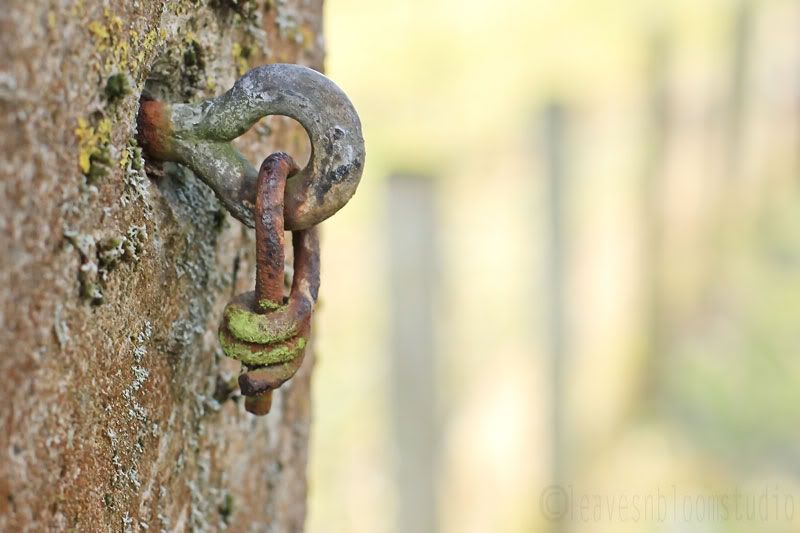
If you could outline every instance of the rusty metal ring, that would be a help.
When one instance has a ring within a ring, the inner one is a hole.
[[[261,415],[270,412],[271,392],[293,376],[302,363],[310,328],[312,314],[319,290],[319,243],[316,227],[293,232],[294,273],[289,298],[284,302],[284,222],[283,203],[285,184],[298,169],[291,157],[283,153],[274,153],[262,163],[259,173],[255,203],[256,249],[257,266],[255,290],[236,296],[225,308],[219,331],[219,337],[223,350],[227,356],[241,361],[248,370],[239,377],[240,389],[246,398],[245,407],[251,413]]]
[[[191,104],[169,104],[155,100],[141,102],[138,120],[139,142],[150,157],[184,164],[213,189],[221,201],[234,217],[250,227],[254,227],[252,208],[258,172],[229,142],[249,130],[262,117],[270,115],[284,115],[299,121],[310,137],[312,153],[308,165],[287,182],[284,201],[285,230],[293,231],[307,229],[321,222],[339,210],[355,194],[364,166],[365,150],[359,117],[346,94],[330,79],[307,67],[289,64],[273,64],[252,69],[239,79],[229,91],[213,99]]]

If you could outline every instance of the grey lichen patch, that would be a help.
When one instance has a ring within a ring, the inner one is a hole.
[[[97,256],[101,281],[106,281],[107,274],[112,271],[122,259],[125,254],[125,250],[126,238],[120,236],[103,239],[97,243]]]
[[[190,356],[186,352],[187,348],[205,331],[204,322],[206,315],[202,306],[198,302],[193,300],[190,303],[186,313],[180,318],[173,322],[169,332],[165,349],[172,354],[181,355],[179,362],[183,362]]]
[[[104,282],[107,280],[108,274],[114,270],[120,263],[125,262],[133,263],[138,262],[144,252],[147,235],[146,227],[133,225],[129,227],[125,235],[116,236],[100,240],[97,244],[97,258],[98,260],[100,280]]]
[[[147,353],[147,347],[153,335],[152,325],[149,320],[145,320],[140,331],[131,340],[133,344],[130,369],[133,378],[122,391],[124,417],[115,419],[104,431],[110,443],[112,473],[111,484],[113,492],[106,494],[104,500],[108,508],[115,507],[118,501],[124,509],[132,492],[141,489],[143,479],[140,479],[139,464],[144,455],[147,439],[158,439],[158,434],[153,434],[153,424],[149,419],[148,410],[139,402],[139,396],[151,373],[145,365],[144,359]]]
[[[146,410],[138,402],[135,395],[141,389],[149,375],[149,370],[142,365],[143,359],[147,352],[146,345],[152,335],[152,326],[149,321],[145,321],[143,329],[137,335],[136,340],[136,344],[132,352],[133,358],[133,363],[131,368],[134,378],[132,382],[123,390],[122,395],[128,404],[128,415],[131,420],[139,423],[145,435],[149,427],[148,419]]]
[[[64,236],[68,243],[78,250],[81,262],[78,275],[81,297],[95,305],[101,305],[104,301],[103,291],[110,273],[115,270],[120,263],[137,263],[144,252],[147,235],[146,226],[131,225],[125,235],[118,235],[97,239],[93,235],[82,234],[70,229],[65,229]]]
[[[143,204],[145,218],[149,220],[152,216],[152,206],[150,205],[149,182],[144,169],[144,162],[142,150],[136,142],[135,138],[130,138],[120,160],[120,166],[123,171],[123,181],[125,184],[125,189],[120,198],[121,205],[125,207],[137,201]]]
[[[147,230],[145,225],[137,226],[138,225],[133,225],[128,228],[123,245],[124,252],[123,259],[130,262],[135,262],[139,261],[145,250],[145,244],[148,238]]]
[[[284,2],[279,1],[277,5],[275,22],[282,37],[296,38],[298,31],[297,15],[293,10],[286,6]]]
[[[218,201],[211,191],[189,171],[183,167],[172,164],[164,164],[166,178],[159,181],[158,185],[164,199],[169,203],[174,217],[185,233],[183,239],[174,243],[172,248],[174,268],[177,279],[188,286],[196,296],[184,302],[184,311],[178,319],[173,321],[164,349],[169,353],[181,357],[170,359],[172,363],[183,364],[192,357],[199,337],[206,330],[211,310],[214,304],[214,294],[230,285],[230,277],[220,272],[216,265],[216,245],[218,237],[224,226],[225,217]]]
[[[238,383],[238,379],[235,374],[220,374],[216,377],[215,384],[215,388],[213,394],[213,398],[218,405],[219,405],[228,400],[233,398],[239,387]],[[222,354],[221,350],[218,351]]]
[[[302,16],[296,5],[292,5],[282,0],[278,0],[276,6],[276,11],[275,22],[280,36],[304,48],[308,48],[312,43],[314,36],[313,32],[306,28],[301,24]]]
[[[63,309],[63,304],[59,303],[56,307],[54,315],[54,323],[53,327],[56,338],[60,348],[64,348],[70,340],[70,334],[68,326],[62,317]]]
[[[81,297],[94,305],[100,305],[104,299],[98,275],[98,266],[96,260],[97,256],[95,239],[91,235],[81,234],[73,230],[65,229],[64,236],[69,243],[78,250],[80,258],[80,265],[78,273],[79,290]]]

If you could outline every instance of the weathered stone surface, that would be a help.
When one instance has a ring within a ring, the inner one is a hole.
[[[227,215],[211,192],[191,174],[173,165],[144,164],[134,140],[138,103],[143,90],[170,101],[189,101],[222,93],[247,67],[266,62],[294,62],[322,68],[321,0],[247,1],[42,2],[11,0],[0,13],[0,345],[0,379],[4,384],[0,440],[0,531],[80,530],[85,531],[168,530],[296,531],[302,529],[305,510],[305,470],[310,411],[309,403],[310,353],[299,374],[276,395],[272,413],[266,418],[252,418],[229,388],[239,365],[222,357],[215,335],[222,309],[232,295],[252,289],[254,248],[251,233]],[[238,142],[254,165],[276,148],[292,152],[301,163],[308,154],[304,132],[288,119],[270,119]]]

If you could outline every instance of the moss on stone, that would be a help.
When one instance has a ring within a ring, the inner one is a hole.
[[[231,493],[226,491],[222,502],[219,507],[219,512],[222,519],[225,524],[229,523],[234,510],[234,498]]]
[[[240,43],[233,43],[231,50],[231,55],[237,68],[238,75],[241,76],[249,69],[249,63],[248,59],[250,55],[250,48],[246,46],[242,46]]]
[[[198,41],[191,39],[183,55],[184,65],[187,67],[196,67],[201,70],[205,68],[205,65],[203,49]]]
[[[104,91],[106,98],[109,102],[114,102],[119,100],[130,93],[130,88],[127,77],[123,73],[118,73],[110,76],[107,80]]]

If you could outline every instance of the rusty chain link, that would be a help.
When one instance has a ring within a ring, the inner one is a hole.
[[[155,101],[142,102],[139,115],[139,141],[150,157],[184,164],[212,188],[231,214],[247,225],[255,227],[257,266],[255,290],[237,296],[225,307],[218,337],[225,354],[242,362],[244,371],[238,379],[247,411],[262,416],[270,411],[272,392],[295,374],[302,364],[319,287],[319,244],[316,225],[340,209],[353,195],[360,179],[365,155],[360,120],[347,96],[326,77],[310,69],[296,65],[277,64],[253,69],[237,81],[233,88],[218,98],[196,104],[167,104]],[[311,140],[312,155],[308,165],[300,171],[290,156],[279,152],[266,157],[257,173],[228,142],[246,132],[259,118],[273,114],[285,115],[296,119],[304,126]],[[294,275],[288,300],[284,298],[284,230],[292,231]]]
[[[316,227],[293,232],[294,274],[289,299],[284,303],[284,240],[283,195],[287,178],[298,170],[291,157],[283,153],[276,153],[268,157],[262,164],[258,179],[255,212],[257,269],[255,290],[237,296],[226,306],[219,332],[219,337],[225,354],[242,362],[248,370],[239,376],[240,389],[246,397],[246,407],[249,412],[260,415],[268,413],[271,403],[271,391],[293,376],[301,365],[310,327],[311,316],[319,288],[319,246]]]

